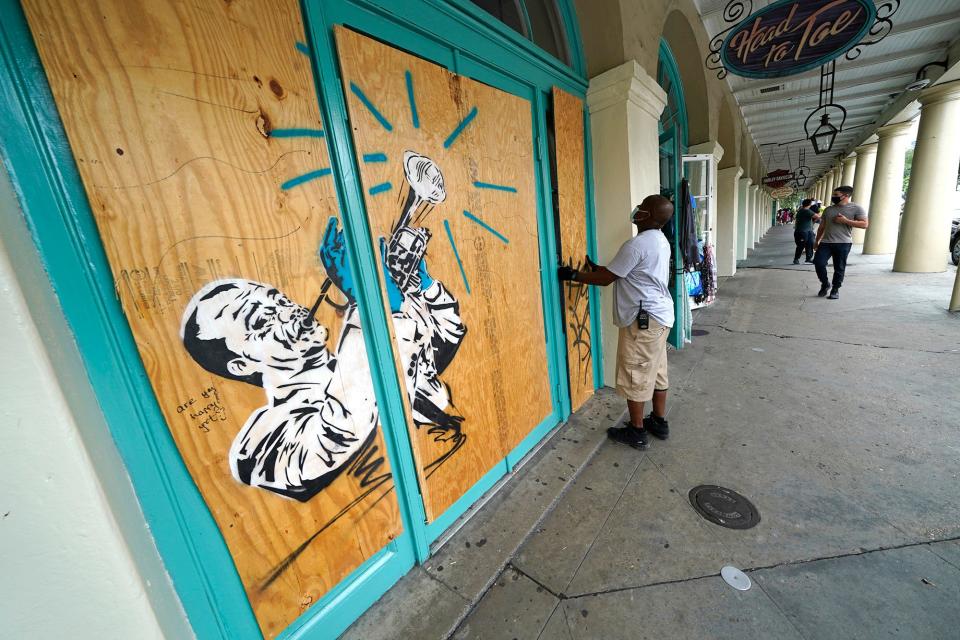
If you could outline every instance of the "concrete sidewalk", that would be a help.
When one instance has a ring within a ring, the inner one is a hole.
[[[943,274],[893,274],[892,256],[872,257],[852,253],[840,301],[817,298],[819,286],[811,265],[792,266],[792,229],[780,226],[771,231],[733,279],[723,279],[716,304],[695,313],[694,328],[708,332],[671,358],[670,439],[642,453],[605,440],[604,429],[622,418],[624,403],[607,389],[600,392],[423,566],[411,572],[344,635],[349,638],[529,638],[575,640],[591,638],[960,638],[960,317],[946,313],[956,267]],[[742,531],[725,529],[701,519],[688,504],[687,491],[703,483],[733,488],[753,501],[763,517],[757,527]],[[749,592],[734,591],[718,575],[726,563],[743,568],[754,581]]]

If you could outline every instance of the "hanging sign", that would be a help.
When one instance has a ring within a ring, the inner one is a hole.
[[[788,181],[795,179],[795,173],[781,168],[780,170],[772,171],[762,178],[762,185],[775,188],[784,186]]]
[[[775,199],[781,199],[786,198],[792,195],[795,191],[793,187],[787,186],[782,186],[777,188],[776,188],[769,191],[769,196]]]
[[[749,78],[772,78],[793,75],[822,65],[850,50],[868,33],[876,18],[877,10],[872,0],[780,0],[750,15],[728,34],[723,42],[720,54],[723,65],[730,73]]]

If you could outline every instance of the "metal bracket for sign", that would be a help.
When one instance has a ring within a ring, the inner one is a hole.
[[[722,62],[721,53],[727,34],[738,27],[748,17],[753,14],[753,5],[752,0],[729,0],[723,10],[722,14],[724,22],[730,26],[712,37],[709,43],[709,53],[705,59],[705,65],[707,69],[717,72],[717,78],[722,80],[727,76],[728,72]]]
[[[879,43],[893,30],[892,16],[897,12],[901,4],[901,0],[890,0],[877,6],[876,17],[874,23],[869,30],[867,36],[845,54],[846,60],[855,60],[861,55],[863,47]]]

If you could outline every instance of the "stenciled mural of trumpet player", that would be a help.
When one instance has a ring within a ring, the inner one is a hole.
[[[201,367],[222,377],[261,387],[266,395],[266,405],[254,411],[234,439],[227,458],[235,480],[301,501],[308,501],[343,472],[373,438],[379,418],[357,310],[353,274],[337,217],[330,217],[318,254],[328,277],[311,309],[298,304],[269,284],[243,279],[222,279],[208,283],[193,296],[182,315],[181,336],[185,348]],[[407,393],[417,427],[427,427],[436,441],[449,443],[443,455],[426,466],[427,472],[448,458],[466,441],[460,427],[464,417],[457,414],[441,376],[454,357],[466,333],[455,297],[427,271],[426,252],[431,236],[426,228],[417,226],[446,195],[442,173],[431,159],[407,150],[402,164],[409,191],[389,239],[379,238],[379,250]],[[333,352],[328,346],[328,330],[313,318],[332,284],[348,299],[341,330]]]

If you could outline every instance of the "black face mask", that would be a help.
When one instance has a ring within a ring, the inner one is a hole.
[[[843,197],[833,196],[831,198],[831,202],[834,204],[838,204],[841,202],[842,198]]]

